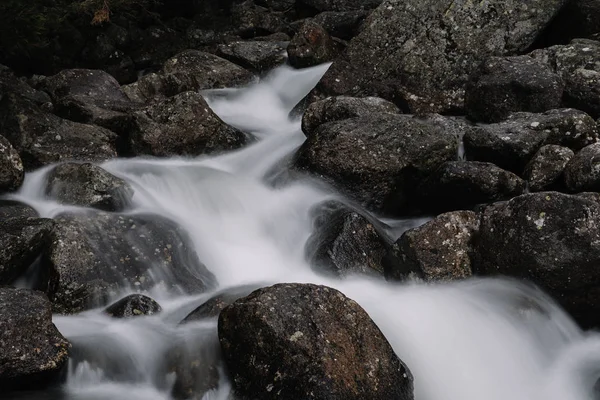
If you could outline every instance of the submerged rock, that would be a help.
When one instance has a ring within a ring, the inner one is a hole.
[[[288,45],[287,50],[290,64],[297,68],[304,68],[314,66],[332,61],[337,55],[338,51],[336,44],[329,35],[325,29],[315,22],[307,20],[300,28]]]
[[[594,143],[584,148],[575,155],[566,166],[564,173],[565,183],[568,189],[573,192],[596,191],[600,191],[600,143]]]
[[[264,399],[297,398],[363,400],[367,398],[375,400],[413,400],[413,386],[411,373],[398,357],[379,329],[359,305],[334,289],[310,284],[280,284],[258,290],[227,307],[220,313],[218,330],[223,356],[237,395]]]
[[[7,139],[0,135],[0,193],[14,191],[20,187],[24,179],[24,170],[22,162],[18,153],[13,147]]]
[[[571,149],[565,147],[554,145],[547,145],[540,148],[527,165],[524,172],[524,177],[529,183],[529,189],[533,192],[552,189],[556,187],[561,187],[563,174],[564,169],[575,154]]]
[[[161,312],[162,310],[161,306],[154,300],[147,296],[139,294],[132,294],[121,299],[107,307],[104,311],[106,313],[112,317],[117,318],[130,318],[143,315],[148,316]]]

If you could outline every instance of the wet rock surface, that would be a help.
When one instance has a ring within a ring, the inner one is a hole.
[[[240,298],[248,295],[253,291],[257,289],[256,285],[243,285],[241,286],[237,286],[223,290],[211,297],[187,315],[181,322],[183,324],[206,319],[218,317],[222,310]]]
[[[573,192],[596,191],[600,191],[600,143],[595,143],[584,148],[572,157],[570,161],[566,166],[564,173],[566,187]]]
[[[49,385],[58,383],[63,369],[67,364],[69,353],[70,344],[59,332],[52,322],[52,313],[50,304],[47,298],[43,293],[29,290],[6,287],[0,287],[0,329],[2,336],[0,343],[0,393],[13,389],[39,389]]]
[[[0,136],[0,193],[14,191],[20,187],[24,178],[24,170],[22,162],[18,153],[8,141],[2,136]]]
[[[524,172],[524,178],[528,181],[530,191],[536,191],[549,190],[562,187],[562,179],[565,168],[574,155],[574,152],[570,149],[565,147],[553,145],[542,146],[527,165]]]
[[[147,296],[139,294],[134,294],[125,297],[112,304],[105,309],[104,312],[114,318],[130,318],[143,315],[147,316],[162,312],[162,307],[154,300]]]
[[[231,376],[235,392],[240,395],[265,399],[288,398],[341,399],[413,399],[412,375],[395,353],[379,329],[359,305],[334,289],[310,284],[281,284],[258,290],[227,307],[220,314],[218,332],[225,363]]]
[[[284,63],[286,59],[285,54],[286,48],[285,43],[277,42],[253,41],[241,41],[219,45],[215,54],[255,73],[264,73]]]
[[[314,21],[307,20],[300,28],[288,45],[287,50],[290,64],[297,68],[304,68],[314,66],[332,61],[338,55],[338,49],[336,44],[332,39],[324,28]]]

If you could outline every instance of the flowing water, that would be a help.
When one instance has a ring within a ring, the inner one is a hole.
[[[328,65],[297,71],[283,65],[259,82],[246,88],[205,92],[211,108],[225,121],[255,136],[257,140],[244,149],[215,156],[161,159],[117,159],[101,164],[105,169],[129,182],[136,189],[130,212],[150,212],[171,218],[187,229],[202,260],[218,279],[219,290],[243,284],[262,286],[278,282],[312,282],[336,287],[365,308],[412,371],[416,400],[592,400],[594,385],[600,373],[600,336],[581,331],[555,303],[534,287],[508,280],[490,279],[431,285],[416,282],[395,284],[366,278],[331,280],[315,274],[305,259],[304,246],[313,226],[308,210],[325,199],[340,198],[331,188],[315,180],[287,174],[286,161],[304,141],[299,120],[287,118],[291,109],[316,83]],[[123,320],[110,319],[95,309],[76,316],[55,316],[54,323],[74,345],[66,383],[59,390],[29,395],[28,399],[104,400],[169,400],[175,375],[164,370],[165,355],[173,343],[216,343],[216,319],[178,326],[180,319],[212,295],[182,296],[158,288],[149,292],[165,309],[160,315]],[[24,186],[14,197],[35,207],[45,217],[79,209],[61,205],[43,195],[47,168],[28,174]],[[398,237],[403,231],[428,219],[400,221],[384,220],[390,235]],[[230,384],[222,370],[219,387],[205,395],[204,400],[228,399]]]

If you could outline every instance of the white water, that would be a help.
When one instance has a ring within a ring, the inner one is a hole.
[[[511,281],[486,279],[439,285],[412,283],[402,285],[357,278],[342,281],[326,279],[315,274],[304,259],[304,244],[311,232],[310,208],[324,199],[338,197],[324,185],[304,178],[291,181],[279,180],[273,185],[272,178],[286,171],[284,161],[304,140],[299,121],[290,121],[287,116],[292,107],[313,87],[328,66],[299,71],[282,66],[263,82],[242,90],[206,92],[210,106],[227,122],[255,135],[258,141],[245,149],[217,156],[192,159],[149,159],[115,160],[102,164],[107,170],[127,180],[135,189],[134,203],[130,212],[148,211],[174,219],[188,230],[202,260],[218,279],[221,289],[241,284],[287,282],[315,282],[338,288],[365,308],[413,373],[416,400],[585,400],[593,398],[592,388],[600,372],[600,336],[584,333],[548,298],[534,288]],[[55,324],[87,362],[72,363],[61,397],[71,400],[168,400],[175,376],[162,370],[165,355],[174,343],[216,341],[216,321],[176,326],[180,320],[210,295],[182,297],[158,289],[150,293],[165,309],[157,316],[120,320],[109,319],[96,310],[69,317],[55,317]],[[68,208],[45,197],[43,190],[47,168],[28,175],[22,189],[15,197],[32,205],[44,216],[54,216]],[[219,389],[206,395],[204,400],[227,399],[231,387],[223,373]],[[391,234],[397,236],[407,227],[424,221],[387,221]],[[535,305],[527,310],[522,305],[527,303]]]

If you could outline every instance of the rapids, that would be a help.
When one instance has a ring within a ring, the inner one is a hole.
[[[212,109],[226,122],[251,134],[257,139],[245,149],[213,156],[161,159],[143,158],[110,160],[101,167],[131,183],[136,192],[129,213],[150,212],[171,218],[187,229],[202,261],[216,275],[221,289],[242,284],[266,285],[278,282],[310,282],[334,286],[364,307],[414,374],[415,400],[585,400],[594,398],[594,385],[600,373],[600,335],[584,332],[548,297],[532,285],[501,279],[474,279],[458,283],[429,285],[417,282],[394,284],[363,278],[332,280],[316,275],[304,259],[304,245],[312,230],[309,209],[323,200],[342,197],[318,180],[287,174],[286,161],[305,140],[298,119],[287,118],[290,111],[318,81],[329,65],[299,70],[282,65],[260,81],[241,89],[214,90],[203,93]],[[161,369],[168,344],[180,341],[191,343],[216,340],[216,320],[177,326],[177,322],[211,295],[183,296],[157,288],[149,293],[165,309],[160,315],[115,321],[94,310],[74,316],[54,316],[54,323],[74,345],[66,383],[59,390],[42,393],[23,393],[23,399],[108,400],[167,400],[175,377]],[[31,205],[43,216],[52,217],[66,210],[78,211],[47,198],[44,193],[45,178],[51,166],[28,174],[22,189],[11,197]],[[384,220],[393,238],[428,218],[409,220]],[[219,388],[206,394],[203,400],[227,400],[232,387],[222,370]],[[21,287],[30,285],[30,276],[19,280]]]

